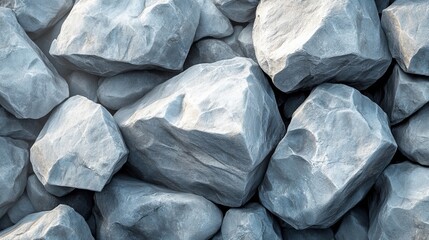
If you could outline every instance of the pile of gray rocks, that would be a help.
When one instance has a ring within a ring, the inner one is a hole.
[[[266,240],[289,239],[427,239],[429,235],[429,1],[425,0],[137,0],[0,0],[0,239],[181,239]]]

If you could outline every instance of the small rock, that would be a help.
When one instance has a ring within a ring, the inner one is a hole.
[[[323,229],[312,229],[298,230],[291,228],[283,228],[282,232],[284,240],[335,240],[333,231],[329,228]]]
[[[348,214],[347,213],[342,220],[340,225],[335,235],[335,240],[346,240],[350,239],[359,240],[368,240],[368,236],[369,220],[368,214],[368,210],[360,207],[352,209]]]
[[[97,97],[98,81],[99,77],[83,72],[77,71],[73,71],[68,77],[67,79],[69,87],[70,96],[74,96],[78,95],[83,96],[94,102],[97,102],[98,98]]]
[[[241,31],[237,39],[240,45],[241,49],[243,53],[246,57],[250,58],[256,62],[257,62],[257,58],[256,57],[255,52],[252,35],[253,27],[254,23],[252,22],[251,22]]]
[[[96,206],[94,210],[97,226],[97,237],[101,239],[136,239],[207,239],[216,233],[220,227],[222,222],[222,213],[214,204],[202,197],[193,194],[183,193],[173,191],[124,176],[119,176],[112,179],[111,183],[107,185],[103,191],[95,194],[95,200]]]
[[[234,31],[230,36],[220,39],[223,41],[231,47],[239,56],[246,57],[241,48],[240,42],[238,40],[239,37],[241,32],[243,29],[243,27],[239,25],[237,25],[233,27]]]
[[[2,107],[0,105],[0,136],[5,137],[9,137],[17,139],[33,141],[36,139],[40,131],[43,127],[41,123],[36,120],[28,119],[18,119],[14,116],[8,112]]]
[[[18,222],[23,218],[28,215],[33,213],[36,212],[36,211],[33,205],[29,199],[26,193],[24,192],[19,199],[15,203],[8,211],[7,214],[12,223],[16,224]]]
[[[228,18],[224,16],[214,4],[212,0],[196,0],[200,5],[201,9],[201,13],[198,27],[195,34],[194,41],[197,41],[205,37],[222,38],[231,35],[233,32],[233,28]]]
[[[1,231],[14,225],[12,221],[9,218],[7,214],[2,217],[0,217],[0,234],[1,232]]]
[[[222,41],[217,39],[204,39],[195,43],[192,47],[185,63],[185,68],[188,68],[194,65],[205,63],[212,63],[223,60],[235,58],[233,57],[240,57],[229,45]]]
[[[215,5],[230,19],[233,21],[242,23],[247,22],[249,22],[255,18],[255,14],[256,8],[257,7],[260,0],[214,0]]]
[[[370,189],[379,175],[389,163],[396,151],[397,146],[390,130],[387,116],[378,105],[371,101],[356,90],[343,84],[322,84],[313,90],[310,95],[300,107],[295,111],[285,136],[278,145],[271,159],[264,179],[259,189],[259,197],[263,205],[295,229],[318,228],[328,228],[336,222],[362,199]]]
[[[49,186],[85,189],[95,191],[101,191],[106,183],[108,182],[114,173],[118,171],[125,162],[127,158],[128,151],[123,140],[120,132],[113,118],[105,108],[81,96],[75,96],[70,98],[59,106],[50,116],[48,120],[31,149],[31,161],[35,174],[49,192],[59,197],[63,196],[64,192],[53,191]]]

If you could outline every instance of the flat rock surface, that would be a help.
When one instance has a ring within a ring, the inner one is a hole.
[[[114,116],[120,127],[130,151],[128,163],[130,169],[144,180],[162,184],[175,190],[195,193],[222,205],[237,207],[243,205],[252,196],[260,182],[265,170],[266,159],[285,132],[284,125],[277,108],[273,92],[262,72],[254,62],[246,58],[236,58],[209,64],[195,65],[177,76],[158,86],[133,105],[120,109]]]
[[[240,55],[240,56],[245,57],[245,56],[242,50],[241,49],[240,43],[238,40],[239,37],[242,30],[244,29],[243,26],[237,25],[236,24],[233,28],[234,31],[230,36],[220,39],[229,45],[234,51]]]
[[[55,56],[78,69],[95,75],[112,76],[121,72],[132,70],[154,68],[160,68],[172,70],[177,70],[181,69],[194,38],[200,16],[200,6],[193,0],[167,0],[163,1],[151,0],[127,0],[118,2],[113,0],[80,0],[74,6],[64,23],[60,33],[51,45],[50,53]]]
[[[97,95],[98,83],[99,77],[84,72],[78,71],[74,71],[68,75],[67,80],[69,86],[69,90],[70,96],[74,96],[78,95],[83,96],[94,102],[98,101]]]
[[[427,210],[429,207],[429,185],[424,183],[429,183],[429,169],[425,167],[407,162],[391,165],[382,174],[375,185],[375,195],[371,202],[370,209],[370,218],[369,239],[426,239],[429,234],[429,214]]]
[[[251,20],[255,18],[256,7],[257,7],[260,0],[213,0],[215,4],[227,17],[233,21],[242,23],[251,21]]]
[[[18,119],[10,113],[0,106],[0,136],[13,138],[18,139],[34,141],[37,137],[39,133],[43,126],[41,123],[36,120],[30,119]]]
[[[34,213],[27,216],[15,225],[0,232],[0,239],[9,240],[47,239],[55,239],[74,240],[78,239],[87,240],[95,239],[92,236],[89,228],[82,216],[77,213],[71,208],[66,205],[59,205],[58,207],[50,211]]]
[[[60,196],[65,193],[59,193],[48,186],[85,189],[95,191],[101,191],[106,183],[107,183],[115,172],[119,170],[126,160],[128,152],[119,130],[113,118],[105,108],[81,96],[75,96],[70,98],[59,106],[50,116],[48,120],[31,149],[31,161],[34,171],[38,178],[50,193]]]
[[[285,136],[278,145],[271,159],[264,179],[259,189],[259,197],[264,206],[294,228],[298,229],[315,228],[328,228],[338,220],[364,197],[379,175],[388,164],[396,151],[396,144],[390,130],[387,116],[380,107],[354,89],[342,84],[322,84],[313,90],[310,95],[300,107],[295,111]]]
[[[195,65],[203,63],[212,63],[223,60],[230,59],[241,56],[236,52],[227,44],[221,40],[215,39],[203,39],[193,44],[188,55],[187,59],[185,63],[185,69]]]
[[[8,209],[7,215],[11,221],[15,224],[16,223],[20,220],[28,215],[33,213],[36,212],[36,211],[33,205],[27,195],[25,191],[21,196],[9,210]]]
[[[2,29],[2,34],[0,34],[0,64],[1,68],[0,75],[0,104],[7,110],[19,118],[30,118],[37,119],[42,117],[49,113],[54,107],[68,97],[68,87],[66,82],[56,71],[52,65],[38,48],[28,37],[17,21],[14,12],[7,8],[0,8],[0,29]]]
[[[284,92],[289,92],[301,89],[312,88],[324,82],[341,82],[360,89],[365,89],[374,83],[385,73],[391,62],[391,58],[383,31],[380,26],[379,18],[374,0],[342,0],[322,1],[316,0],[302,1],[262,0],[257,9],[253,32],[253,39],[257,58],[260,66],[272,79],[275,86]]]
[[[346,240],[350,239],[361,240],[368,240],[369,218],[367,209],[359,207],[353,209],[348,213],[343,218],[335,235],[335,240]]]
[[[241,31],[237,39],[240,45],[240,47],[244,55],[245,56],[257,62],[257,58],[256,58],[252,35],[254,23],[252,22],[251,22]]]
[[[428,58],[429,54],[429,2],[425,0],[397,0],[387,8],[383,10],[381,21],[383,29],[386,34],[390,51],[392,55],[405,72],[429,76]]]
[[[185,240],[200,239],[207,239],[216,233],[220,227],[222,222],[222,212],[211,202],[200,196],[192,194],[176,192],[168,189],[150,184],[124,176],[119,176],[112,179],[111,183],[101,192],[95,194],[95,200],[96,206],[94,210],[97,224],[97,236],[101,239],[136,239],[181,239]]]
[[[213,0],[196,0],[199,4],[201,8],[200,20],[195,34],[194,41],[197,41],[205,37],[222,38],[230,35],[233,33],[233,29],[232,25],[229,20],[214,4]]]

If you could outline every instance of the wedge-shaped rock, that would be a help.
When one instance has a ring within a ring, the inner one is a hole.
[[[36,1],[30,0],[2,0],[0,3],[0,7],[7,7],[13,9],[16,15],[17,19],[19,23],[22,27],[30,36],[34,37],[38,36],[51,27],[65,15],[72,7],[74,3],[74,0],[58,0],[54,1],[48,0],[40,0]]]
[[[368,240],[368,235],[369,221],[368,210],[363,208],[358,207],[353,209],[343,218],[335,235],[335,240],[346,240],[350,239],[361,240]]]
[[[16,139],[29,140],[34,141],[37,137],[39,133],[43,126],[38,120],[28,119],[18,119],[7,111],[2,107],[0,105],[0,136],[6,137],[10,137]]]
[[[429,52],[429,11],[427,10],[429,7],[429,2],[425,0],[397,0],[382,12],[382,16],[381,23],[388,40],[388,44],[392,55],[405,72],[429,76],[429,66],[428,62]]]
[[[241,208],[232,208],[227,211],[223,220],[221,230],[223,240],[247,239],[251,240],[264,239],[277,240],[281,240],[282,238],[280,227],[271,214],[264,207],[257,203],[250,203]]]
[[[14,202],[21,196],[24,191],[26,184],[27,171],[29,163],[29,159],[28,144],[20,140],[14,140],[10,138],[0,137],[0,218],[6,213],[9,208],[13,206]]]
[[[392,130],[398,145],[399,150],[409,159],[416,162],[429,167],[429,129],[427,124],[429,117],[429,105],[425,105],[425,106],[407,120],[396,126]]]
[[[70,207],[66,205],[60,205],[51,211],[34,213],[27,216],[20,221],[15,225],[0,232],[0,239],[11,240],[44,239],[52,239],[77,240],[75,239],[89,240],[94,239],[91,234],[90,230],[84,219]]]
[[[277,108],[273,92],[262,72],[254,62],[246,58],[236,58],[209,64],[202,64],[194,66],[177,76],[158,86],[133,105],[121,109],[114,115],[130,149],[129,166],[141,178],[148,181],[158,183],[179,191],[195,193],[222,205],[237,207],[243,205],[252,196],[260,182],[264,173],[266,164],[265,160],[284,134],[284,125]]]
[[[283,228],[282,235],[283,233],[283,239],[286,240],[334,240],[334,234],[332,230],[333,229],[328,228],[324,229],[312,229],[298,230],[291,228]]]
[[[229,45],[222,41],[217,39],[204,39],[195,43],[192,47],[187,58],[184,68],[188,68],[192,66],[203,63],[211,63],[236,57],[240,57],[240,55],[233,50]]]
[[[382,76],[390,65],[391,59],[384,34],[380,26],[379,18],[374,0],[342,0],[322,1],[318,0],[300,1],[268,0],[262,0],[257,10],[257,16],[254,23],[253,38],[257,58],[261,67],[272,79],[276,87],[285,92],[289,92],[304,88],[311,88],[325,82],[341,82],[360,89],[366,89]]]
[[[83,96],[94,102],[98,101],[97,95],[98,83],[99,77],[84,72],[78,71],[73,71],[67,78],[68,83],[69,87],[70,96],[74,96],[78,95]]]
[[[194,41],[197,41],[205,37],[209,37],[220,38],[228,36],[233,33],[233,28],[229,20],[214,4],[212,0],[196,0],[199,4],[201,8],[201,13],[198,27],[195,34]]]
[[[75,96],[70,98],[59,106],[50,116],[48,120],[31,149],[31,161],[35,174],[49,192],[57,196],[61,196],[68,192],[58,192],[55,188],[61,187],[85,189],[95,191],[101,191],[105,185],[110,179],[115,172],[119,170],[126,160],[128,152],[119,130],[113,118],[105,108],[81,96]]]
[[[37,47],[28,37],[17,21],[14,12],[7,8],[0,8],[0,28],[3,32],[0,35],[0,103],[4,108],[19,118],[30,118],[37,119],[42,117],[49,113],[54,107],[68,97],[68,87],[66,81],[62,78],[59,75],[43,54]]]
[[[418,75],[406,74],[397,64],[394,68],[393,72],[384,88],[384,98],[381,105],[390,118],[391,124],[397,124],[413,114],[429,102],[429,77]]]
[[[230,19],[236,22],[248,22],[255,18],[256,7],[257,7],[260,0],[213,0],[216,6]]]
[[[314,89],[302,105],[295,111],[285,136],[279,144],[271,159],[263,182],[259,189],[259,196],[263,205],[297,230],[311,227],[320,228],[326,228],[331,226],[364,197],[382,171],[389,163],[395,152],[397,147],[390,130],[387,116],[378,105],[371,101],[356,90],[343,84],[324,84]]]
[[[156,86],[164,82],[168,79],[174,76],[173,74],[159,71],[131,71],[102,79],[97,91],[98,99],[103,106],[112,110],[117,110],[135,102],[141,98]]]
[[[425,184],[429,181],[429,169],[409,162],[403,162],[403,163],[391,165],[382,174],[375,185],[375,193],[370,205],[370,216],[369,239],[426,239],[429,234],[429,213],[427,210],[429,207],[429,185]]]
[[[96,206],[94,210],[97,226],[97,236],[101,239],[111,239],[113,240],[126,238],[129,239],[182,239],[186,240],[197,239],[207,239],[216,233],[220,227],[222,222],[222,212],[218,209],[216,205],[204,198],[193,194],[176,192],[165,188],[142,182],[142,181],[124,176],[117,176],[110,182],[102,192],[95,194],[95,200]]]
[[[76,3],[63,25],[60,34],[53,42],[50,49],[51,54],[60,58],[65,62],[72,65],[78,69],[95,75],[110,76],[129,70],[156,68],[175,70],[181,69],[193,41],[200,17],[200,6],[193,0],[127,0],[123,1],[109,0],[81,0]]]
[[[246,57],[250,58],[256,62],[257,62],[257,57],[256,59],[255,51],[254,47],[252,34],[253,28],[253,22],[251,22],[241,31],[238,37],[238,41],[240,45],[241,49],[243,53]]]

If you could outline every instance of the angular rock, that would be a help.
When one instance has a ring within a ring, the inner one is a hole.
[[[195,34],[194,41],[197,41],[205,37],[222,38],[231,35],[233,32],[233,28],[228,18],[224,16],[214,4],[212,0],[196,0],[199,4],[201,8],[200,20]]]
[[[147,181],[162,184],[174,190],[194,193],[220,204],[233,207],[241,206],[253,195],[263,176],[269,155],[285,132],[284,125],[277,108],[273,92],[259,67],[248,58],[235,58],[208,64],[202,64],[194,66],[177,76],[158,86],[133,105],[120,109],[114,116],[120,127],[130,150],[129,167],[139,177]]]
[[[112,110],[117,110],[135,102],[141,98],[156,86],[174,76],[173,74],[159,71],[133,71],[116,75],[116,76],[104,78],[102,79],[97,91],[98,99],[103,106]]]
[[[125,71],[141,69],[158,68],[177,70],[181,69],[193,41],[200,17],[199,5],[193,0],[170,0],[160,1],[148,0],[144,1],[138,0],[115,1],[95,0],[80,0],[74,6],[64,23],[60,33],[51,45],[50,53],[75,68],[95,75],[112,76]]]
[[[424,75],[429,76],[428,58],[429,56],[429,11],[426,10],[429,8],[429,2],[425,0],[397,0],[382,12],[381,23],[388,40],[388,44],[392,55],[404,71],[408,73]]]
[[[365,89],[374,83],[385,73],[391,62],[391,58],[383,31],[380,26],[379,18],[374,0],[344,0],[322,1],[317,0],[303,1],[261,0],[257,10],[257,16],[255,20],[253,32],[253,39],[257,58],[261,67],[272,79],[275,86],[284,92],[290,92],[301,89],[308,89],[316,86],[324,82],[339,82],[347,84],[359,89]]]
[[[51,194],[44,188],[42,184],[37,178],[34,174],[28,177],[26,190],[26,194],[29,200],[34,207],[36,212],[45,211],[49,211],[61,204],[67,205],[71,207],[86,219],[90,218],[93,205],[93,195],[91,192],[83,190],[78,190],[78,189],[63,197],[57,197]]]
[[[404,156],[405,155],[408,159],[429,167],[429,143],[428,139],[429,135],[429,130],[427,126],[427,121],[429,117],[429,105],[427,104],[416,113],[407,120],[395,126],[392,130],[392,132],[398,144],[398,148]]]
[[[256,62],[257,62],[257,58],[256,58],[252,35],[253,27],[254,23],[252,22],[251,22],[241,31],[237,39],[240,45],[241,49],[243,53],[246,57],[250,58]]]
[[[20,140],[14,140],[10,138],[0,137],[0,200],[0,219],[22,194],[26,185],[26,180],[29,161],[28,144]]]
[[[0,136],[5,137],[9,137],[17,139],[34,141],[37,137],[40,131],[43,127],[41,123],[36,120],[28,119],[18,119],[14,116],[8,112],[2,107],[0,105]]]
[[[237,25],[233,27],[234,31],[230,36],[220,39],[223,41],[231,47],[234,51],[240,55],[240,56],[245,57],[245,56],[241,48],[240,43],[238,40],[240,34],[243,29],[243,27],[239,25]]]
[[[221,229],[222,235],[222,239],[226,240],[245,239],[259,239],[282,240],[281,230],[278,224],[273,217],[264,207],[257,203],[250,203],[241,208],[232,208],[227,211],[223,220]]]
[[[393,72],[384,88],[384,97],[381,106],[388,115],[390,119],[391,124],[397,124],[413,114],[429,102],[429,77],[417,75],[407,74],[397,65],[395,65]]]
[[[257,7],[260,0],[213,0],[215,4],[227,17],[233,21],[242,23],[251,21],[251,20],[255,18],[255,14],[256,8]]]
[[[34,213],[27,216],[20,221],[15,225],[0,232],[0,239],[12,239],[16,240],[39,239],[56,239],[73,240],[78,239],[89,240],[94,239],[91,234],[90,229],[83,218],[71,208],[65,205],[61,205],[51,211]]]
[[[313,90],[310,95],[300,107],[295,111],[285,136],[278,145],[271,159],[264,179],[259,189],[259,196],[262,204],[269,210],[296,229],[317,228],[328,228],[338,220],[364,197],[385,167],[389,164],[397,148],[395,141],[391,133],[387,116],[380,107],[351,87],[341,84],[322,84]]]
[[[192,47],[186,60],[184,68],[188,68],[194,65],[205,63],[212,63],[223,60],[230,59],[241,56],[235,52],[229,45],[222,41],[217,39],[204,39],[195,43]]]
[[[103,191],[95,194],[95,200],[96,206],[94,210],[97,226],[97,237],[102,239],[137,239],[207,239],[216,233],[220,227],[222,222],[222,213],[214,204],[202,197],[197,195],[177,192],[150,184],[124,176],[119,176],[112,179],[111,183],[107,185]]]
[[[407,162],[390,165],[382,174],[375,185],[375,193],[370,205],[370,216],[369,239],[426,239],[429,234],[429,214],[427,210],[429,207],[429,185],[425,184],[429,181],[429,169],[425,167]]]
[[[30,214],[36,212],[36,211],[33,205],[29,199],[25,191],[22,195],[14,205],[8,210],[7,214],[12,223],[16,224],[18,222],[23,218]]]
[[[51,27],[63,17],[73,6],[75,0],[58,0],[54,1],[48,0],[40,0],[36,1],[30,0],[2,0],[0,3],[0,7],[7,7],[13,9],[16,15],[17,20],[24,30],[33,38],[40,36],[42,33]]]
[[[109,112],[102,106],[93,102],[82,96],[75,96],[70,98],[59,106],[50,116],[48,120],[31,149],[31,155],[30,159],[36,176],[50,193],[60,197],[64,195],[64,192],[54,190],[55,188],[62,187],[85,189],[95,191],[101,191],[105,185],[110,179],[114,173],[118,171],[125,162],[127,158],[128,151],[122,138],[120,131]]]
[[[98,101],[97,95],[98,83],[99,78],[96,76],[83,72],[77,71],[73,71],[68,77],[67,79],[69,87],[70,96],[74,96],[78,95],[83,96],[94,102]]]
[[[346,240],[350,239],[361,240],[368,240],[368,236],[369,220],[368,213],[367,209],[361,208],[354,208],[347,214],[345,216],[342,220],[340,225],[335,235],[335,240]]]
[[[335,240],[333,231],[329,228],[323,229],[312,229],[298,230],[291,228],[283,228],[282,235],[283,233],[283,239],[286,240]]]
[[[0,75],[0,104],[7,110],[18,118],[30,118],[37,119],[42,117],[49,113],[54,107],[68,97],[68,89],[66,81],[62,78],[59,75],[43,54],[29,38],[18,23],[12,10],[0,7],[0,29],[2,29],[2,34],[0,34],[0,64],[1,68]]]

